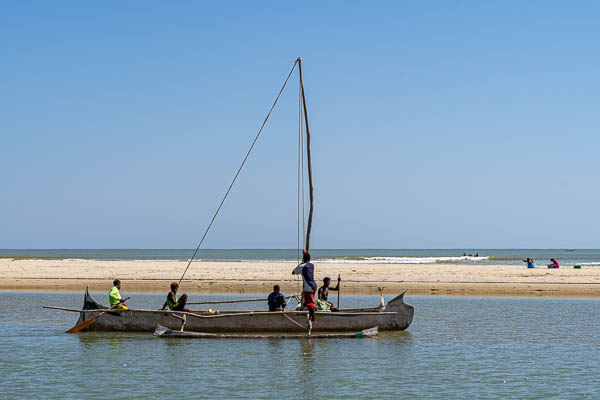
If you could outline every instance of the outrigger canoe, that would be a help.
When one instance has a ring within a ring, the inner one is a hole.
[[[281,333],[306,332],[307,311],[268,312],[264,311],[223,311],[215,313],[204,311],[184,312],[174,311],[129,309],[125,310],[110,310],[95,301],[86,290],[83,310],[67,310],[81,313],[78,323],[89,321],[83,324],[85,330],[154,332],[159,325],[169,330],[192,332],[233,334],[270,332]],[[392,299],[387,305],[382,304],[378,307],[354,309],[342,309],[338,312],[318,312],[311,333],[322,332],[359,332],[376,326],[381,330],[404,330],[411,324],[415,309],[403,301],[404,293]],[[302,60],[298,57],[240,166],[212,218],[179,281],[181,282],[196,256],[205,238],[251,152],[294,69],[298,66],[300,88],[299,121],[299,152],[302,156],[298,166],[298,173],[304,174],[304,153],[306,158],[308,182],[309,208],[303,247],[304,253],[309,254],[314,202],[314,194],[310,140],[310,134],[302,74]],[[298,216],[302,215],[304,232],[304,201],[298,201]],[[297,197],[304,196],[304,188],[299,185]],[[72,331],[79,331],[79,327],[75,326]],[[51,308],[66,309],[59,307],[46,307]],[[305,147],[303,138],[306,138]]]
[[[95,301],[86,289],[83,309],[71,311],[80,311],[79,323],[104,312],[94,323],[85,329],[89,331],[108,331],[153,332],[159,325],[171,330],[181,330],[183,326],[187,332],[217,333],[257,333],[262,332],[305,333],[307,311],[289,311],[279,312],[257,311],[222,311],[218,312],[200,311],[187,312],[139,309],[111,310]],[[316,312],[316,321],[311,332],[359,332],[376,326],[381,330],[404,330],[411,324],[415,309],[403,301],[404,292],[386,304],[371,308],[343,309],[339,312]]]

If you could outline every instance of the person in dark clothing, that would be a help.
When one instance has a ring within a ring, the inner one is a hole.
[[[269,311],[283,311],[287,305],[287,301],[286,303],[285,297],[280,291],[279,285],[274,285],[272,293],[268,297],[268,301]]]
[[[337,283],[336,288],[330,287],[331,278],[325,277],[323,281],[323,285],[318,291],[318,299],[327,302],[330,306],[330,310],[333,312],[339,311],[332,303],[328,301],[329,290],[338,291],[341,279],[339,275]]]
[[[173,282],[170,286],[171,290],[167,296],[167,299],[163,306],[163,310],[168,309],[172,311],[191,311],[185,307],[188,298],[187,294],[183,294],[178,300],[177,293],[179,287],[179,283]]]
[[[314,298],[315,293],[317,290],[317,285],[314,279],[314,265],[310,261],[310,254],[305,251],[303,255],[303,262],[296,267],[291,274],[298,275],[302,274],[303,282],[303,292],[304,304],[308,310],[309,314],[309,321],[315,322],[315,311],[317,307]],[[312,324],[310,324],[311,328]]]

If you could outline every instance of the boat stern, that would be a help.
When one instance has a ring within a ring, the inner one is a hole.
[[[397,319],[396,317],[397,329],[403,330],[408,328],[412,322],[414,315],[414,307],[410,305],[404,303],[403,298],[406,291],[401,294],[390,301],[387,304],[382,311],[391,312],[397,312]]]

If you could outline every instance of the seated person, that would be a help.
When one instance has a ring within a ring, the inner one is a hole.
[[[115,279],[113,282],[113,286],[109,293],[109,298],[110,308],[128,309],[128,307],[123,304],[122,303],[120,292],[121,283],[119,279]]]
[[[317,307],[316,311],[323,312],[339,311],[333,306],[333,304],[332,303],[322,300],[318,299],[314,302],[316,302]]]
[[[332,303],[328,301],[329,290],[338,291],[341,279],[339,275],[337,283],[335,288],[330,287],[330,283],[331,279],[329,277],[325,277],[323,281],[323,285],[318,291],[318,299],[321,303],[321,305],[317,301],[317,306],[319,309],[319,311],[339,311]],[[323,308],[328,308],[322,303],[324,302],[329,306],[328,310]]]
[[[559,264],[557,260],[553,258],[552,257],[550,265],[549,263],[548,266],[548,268],[559,268]]]
[[[177,293],[179,287],[179,283],[173,282],[170,286],[171,290],[167,296],[167,299],[162,308],[164,310],[168,309],[172,311],[186,311],[188,312],[192,310],[185,308],[188,298],[187,294],[183,294],[178,300]]]
[[[279,285],[274,285],[272,293],[268,295],[268,301],[269,311],[283,311],[287,305],[287,301],[286,303],[285,297],[280,291]]]
[[[527,263],[527,268],[535,268],[535,264],[531,258],[528,258],[522,261]]]

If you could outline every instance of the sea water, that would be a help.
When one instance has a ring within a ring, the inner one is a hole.
[[[532,258],[540,265],[549,263],[550,258],[557,258],[561,264],[572,265],[600,266],[600,249],[312,249],[311,253],[314,261],[322,263],[360,263],[397,264],[451,263],[458,264],[523,264],[522,259]],[[0,252],[0,258],[90,259],[107,260],[189,260],[194,253],[194,249],[20,249],[12,250],[3,248]],[[199,261],[278,261],[297,262],[302,255],[297,249],[200,249],[195,259]]]
[[[44,303],[79,308],[83,300],[83,293],[21,293],[7,292],[0,295],[0,399],[49,398],[134,398],[157,399],[167,398],[230,399],[240,398],[317,399],[359,398],[363,399],[400,398],[510,398],[529,399],[552,398],[600,398],[600,340],[597,332],[600,325],[600,301],[595,299],[481,298],[407,297],[406,302],[415,306],[415,318],[409,330],[401,332],[381,332],[377,339],[324,339],[302,340],[256,339],[163,339],[148,333],[93,332],[77,334],[62,333],[75,324],[77,314],[40,308]],[[161,295],[133,294],[130,303],[134,307],[158,308],[164,300]],[[378,303],[378,298],[370,296],[342,296],[342,306],[370,306]],[[215,295],[192,295],[193,301],[223,299]],[[93,294],[99,300],[105,300],[106,293]],[[256,309],[266,304],[248,303]],[[239,303],[228,308],[242,308]]]

